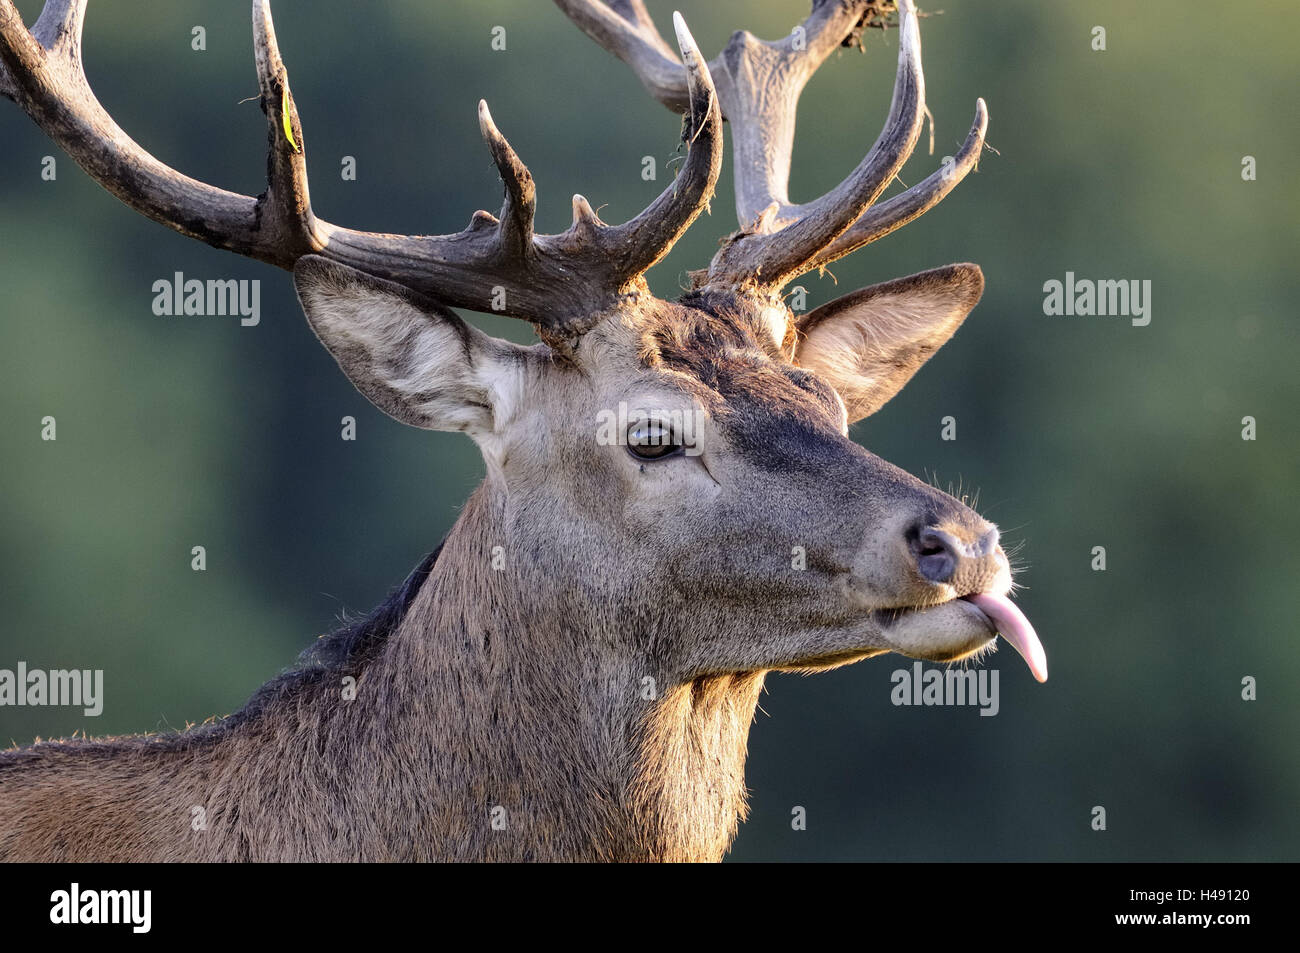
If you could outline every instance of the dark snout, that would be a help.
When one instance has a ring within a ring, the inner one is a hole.
[[[997,528],[980,520],[965,519],[934,525],[920,524],[913,526],[907,535],[908,548],[914,560],[917,572],[925,581],[937,585],[948,585],[964,593],[983,591],[1008,569],[1006,556],[1001,547]]]

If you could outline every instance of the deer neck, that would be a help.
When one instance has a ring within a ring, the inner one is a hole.
[[[763,679],[762,673],[711,676],[680,684],[648,686],[643,673],[658,670],[653,660],[621,656],[619,646],[628,642],[615,617],[596,625],[579,607],[535,604],[518,590],[518,574],[500,569],[503,507],[486,486],[474,494],[398,628],[358,680],[357,715],[385,729],[366,733],[382,746],[375,758],[409,757],[411,764],[432,763],[430,777],[411,769],[400,774],[412,785],[411,803],[423,804],[429,844],[463,843],[469,856],[491,859],[721,859],[745,810],[743,770],[747,738]]]

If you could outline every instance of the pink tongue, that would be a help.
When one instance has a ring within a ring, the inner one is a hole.
[[[1035,678],[1041,683],[1048,679],[1045,651],[1030,622],[1014,603],[1004,596],[982,593],[964,597],[991,619],[1001,636],[1011,644],[1025,660]]]

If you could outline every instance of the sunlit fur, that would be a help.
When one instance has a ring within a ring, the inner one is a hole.
[[[938,525],[969,537],[988,526],[961,503],[869,454],[846,436],[848,417],[841,391],[792,359],[790,334],[774,335],[769,304],[716,295],[669,303],[643,296],[610,315],[562,359],[541,346],[517,347],[466,330],[452,314],[388,283],[320,262],[299,269],[299,288],[313,327],[349,377],[383,409],[418,426],[467,430],[490,458],[487,475],[442,546],[373,617],[317,644],[296,671],[270,681],[245,708],[226,719],[176,734],[44,743],[0,754],[0,858],[54,860],[716,860],[725,853],[745,812],[744,764],[747,736],[766,671],[823,669],[890,650],[942,661],[986,648],[993,634],[952,588],[919,577],[907,544],[910,527]],[[648,463],[594,440],[597,413],[620,403],[700,410],[705,422],[701,454]],[[970,591],[1008,586],[1005,569],[991,563],[964,583]],[[791,566],[795,546],[806,554],[805,568]],[[951,322],[946,302],[933,321]],[[887,347],[877,360],[898,365]]]

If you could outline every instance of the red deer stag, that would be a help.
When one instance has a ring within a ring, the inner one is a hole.
[[[680,61],[637,0],[557,0],[558,7],[601,45],[628,63],[655,97],[684,115],[685,160],[674,182],[641,214],[610,226],[578,195],[567,232],[536,235],[534,179],[480,103],[480,129],[505,185],[500,215],[477,211],[464,231],[438,237],[357,232],[318,219],[309,200],[302,129],[265,0],[253,3],[254,47],[270,149],[267,190],[256,198],[220,190],[171,170],[130,139],[95,99],[79,56],[85,0],[49,0],[29,33],[10,0],[0,0],[0,87],[96,181],[137,211],[192,238],[291,270],[309,324],[353,384],[382,411],[414,427],[465,431],[483,451],[487,474],[444,541],[369,619],[324,638],[231,717],[180,733],[46,742],[0,754],[0,858],[54,860],[719,860],[747,810],[743,772],[748,732],[766,671],[826,669],[889,651],[937,662],[985,651],[1000,632],[1045,680],[1045,655],[1027,620],[1007,598],[1012,577],[995,528],[966,506],[870,454],[847,437],[849,425],[881,407],[955,331],[983,293],[979,267],[958,263],[856,291],[804,315],[794,315],[780,294],[788,281],[886,235],[936,205],[977,163],[987,122],[982,100],[961,152],[928,178],[875,205],[916,144],[925,110],[917,15],[911,0],[897,0],[898,69],[885,128],[855,170],[823,197],[798,205],[787,197],[796,101],[807,79],[834,50],[896,11],[886,0],[817,0],[802,26],[776,43],[739,31],[709,64],[675,14]],[[721,166],[723,117],[732,125],[739,226],[677,303],[653,298],[643,277],[709,204]],[[534,323],[541,342],[525,347],[489,337],[449,310],[499,311]]]

